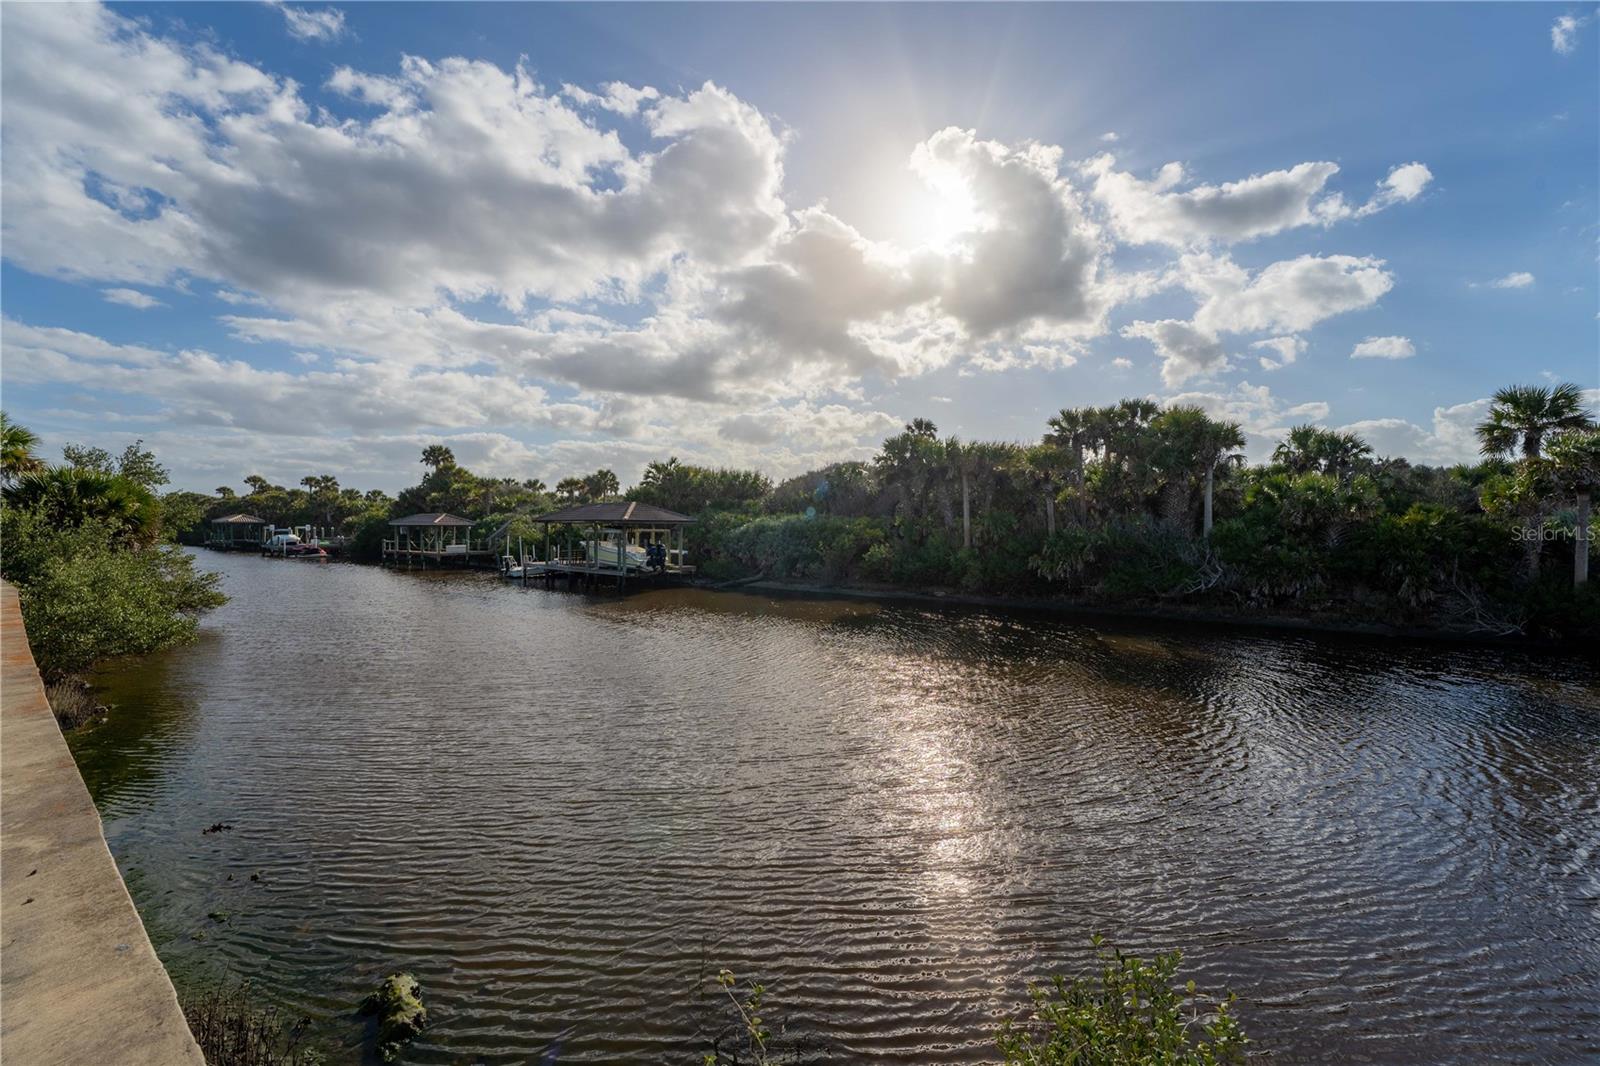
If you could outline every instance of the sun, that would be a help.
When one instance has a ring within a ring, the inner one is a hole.
[[[979,221],[976,206],[970,193],[963,185],[956,183],[941,183],[941,188],[923,184],[918,195],[907,205],[911,230],[918,245],[940,252],[947,252],[956,248],[964,237],[976,229]]]
[[[956,250],[965,238],[980,228],[981,219],[974,199],[965,182],[955,175],[924,173],[909,174],[896,193],[893,208],[896,223],[893,228],[899,242],[908,248],[946,253]]]

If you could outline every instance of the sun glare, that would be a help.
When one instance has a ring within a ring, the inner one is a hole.
[[[896,206],[899,224],[895,227],[900,240],[910,248],[924,248],[942,252],[949,251],[959,245],[963,237],[977,228],[980,220],[973,197],[963,183],[955,180],[931,182],[924,177],[911,176]]]

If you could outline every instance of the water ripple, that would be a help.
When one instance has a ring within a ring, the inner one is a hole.
[[[73,743],[152,937],[181,984],[223,968],[315,1018],[344,1061],[360,1061],[349,1008],[381,973],[403,966],[421,977],[436,1021],[406,1059],[413,1063],[698,1062],[706,1034],[727,1021],[701,994],[702,976],[724,966],[766,982],[771,1005],[817,1061],[912,1063],[990,1062],[997,1019],[1021,1008],[1026,980],[1084,965],[1093,931],[1143,952],[1181,947],[1201,983],[1233,987],[1259,1045],[1293,1062],[1579,1061],[1600,1053],[1600,699],[1590,663],[1500,651],[1150,627],[1094,628],[1049,618],[676,591],[606,601],[513,587],[494,579],[208,555],[233,597],[193,647],[110,671],[99,680],[117,710],[109,725]]]

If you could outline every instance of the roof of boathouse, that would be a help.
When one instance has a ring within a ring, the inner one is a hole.
[[[577,523],[599,523],[623,526],[679,525],[692,523],[696,520],[689,516],[653,505],[634,501],[581,504],[534,517],[532,521],[546,524]]]
[[[387,525],[403,527],[469,527],[474,524],[471,520],[446,513],[419,513],[404,517],[390,520]]]
[[[237,513],[210,519],[211,524],[248,524],[263,525],[267,524],[265,520],[248,514]]]

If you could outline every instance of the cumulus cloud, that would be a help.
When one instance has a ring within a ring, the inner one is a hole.
[[[142,310],[165,305],[163,302],[145,293],[130,288],[109,288],[102,290],[102,297],[108,302],[122,305]]]
[[[1253,276],[1229,258],[1196,253],[1182,258],[1177,269],[1179,283],[1201,299],[1194,320],[1198,327],[1216,333],[1245,333],[1265,331],[1302,332],[1335,315],[1371,307],[1394,286],[1383,259],[1342,255],[1323,256],[1307,255],[1270,264]]]
[[[1108,328],[1111,312],[1164,289],[1190,293],[1193,316],[1134,322],[1122,331],[1155,346],[1168,388],[1229,371],[1228,336],[1280,367],[1305,350],[1299,335],[1330,316],[1373,305],[1394,283],[1381,259],[1307,255],[1251,270],[1205,250],[1131,274],[1115,267],[1116,239],[1182,248],[1314,226],[1417,198],[1432,177],[1420,162],[1395,168],[1364,206],[1348,207],[1327,188],[1337,166],[1312,162],[1218,186],[1196,185],[1174,164],[1147,182],[1117,172],[1109,155],[1074,169],[1054,145],[997,142],[953,126],[929,136],[909,157],[916,178],[971,207],[969,224],[941,246],[912,248],[869,238],[825,205],[794,205],[785,196],[786,129],[714,82],[671,92],[625,82],[545,88],[533,70],[456,57],[404,59],[380,70],[333,67],[315,104],[294,81],[231,57],[198,36],[160,36],[149,24],[96,5],[22,5],[7,11],[2,80],[7,259],[33,273],[96,284],[113,303],[154,307],[162,285],[215,296],[234,347],[226,354],[122,346],[70,331],[6,322],[7,372],[127,399],[246,440],[286,421],[324,420],[332,436],[398,447],[424,429],[479,443],[486,464],[522,454],[496,434],[529,426],[568,436],[558,444],[575,457],[604,442],[670,441],[680,455],[719,462],[760,455],[769,468],[860,451],[894,419],[865,399],[871,387],[949,367],[966,374],[1072,366]],[[338,8],[282,7],[286,21],[322,18],[319,41],[344,30]],[[253,366],[251,344],[287,345],[301,365],[290,371]]]
[[[1381,259],[1341,256],[1304,256],[1271,264],[1253,275],[1228,257],[1197,253],[1181,257],[1169,280],[1194,294],[1199,303],[1191,320],[1136,321],[1123,329],[1123,336],[1149,339],[1162,359],[1163,381],[1172,388],[1194,377],[1220,372],[1230,367],[1221,335],[1272,332],[1298,334],[1335,315],[1372,306],[1394,284]],[[1294,336],[1277,336],[1251,344],[1275,352],[1276,358],[1260,358],[1263,369],[1275,369],[1292,362],[1304,347]]]
[[[1410,358],[1415,355],[1415,347],[1408,338],[1401,336],[1369,336],[1355,345],[1351,353],[1351,358],[1356,359],[1374,358],[1378,359],[1397,360]]]
[[[1268,353],[1257,358],[1262,370],[1276,370],[1293,364],[1306,349],[1308,343],[1300,337],[1291,335],[1263,339],[1251,343],[1250,347]]]
[[[1474,428],[1487,414],[1492,401],[1486,398],[1454,405],[1435,407],[1430,426],[1424,427],[1400,418],[1369,419],[1350,423],[1338,428],[1361,435],[1379,456],[1404,456],[1416,462],[1445,465],[1476,462],[1480,456]]]
[[[1341,169],[1333,162],[1309,162],[1219,185],[1197,185],[1183,190],[1189,178],[1181,163],[1167,163],[1148,181],[1115,169],[1115,157],[1105,153],[1084,164],[1083,171],[1092,181],[1092,196],[1106,211],[1119,237],[1138,244],[1160,243],[1176,247],[1247,240],[1302,226],[1327,225],[1346,219],[1366,217],[1392,205],[1416,199],[1431,180],[1431,171],[1419,162],[1395,167],[1365,204],[1352,208],[1339,193],[1323,196],[1327,183]]]
[[[1086,217],[1077,194],[1060,173],[1061,149],[1030,143],[1015,148],[977,138],[973,131],[950,127],[937,133],[915,149],[911,167],[933,185],[956,184],[966,189],[979,207],[981,224],[966,236],[959,252],[937,267],[941,306],[974,338],[1015,337],[1038,339],[1100,332],[1113,297],[1101,278],[1101,257],[1107,249],[1098,228]]]
[[[329,43],[337,40],[345,34],[345,15],[342,10],[330,6],[316,7],[297,7],[278,0],[267,0],[283,14],[288,32],[297,39],[322,43]]]
[[[1122,336],[1149,340],[1162,360],[1162,378],[1167,387],[1175,387],[1193,378],[1218,372],[1227,366],[1227,353],[1215,333],[1199,328],[1188,322],[1168,319],[1156,321],[1136,321],[1123,329]]]

